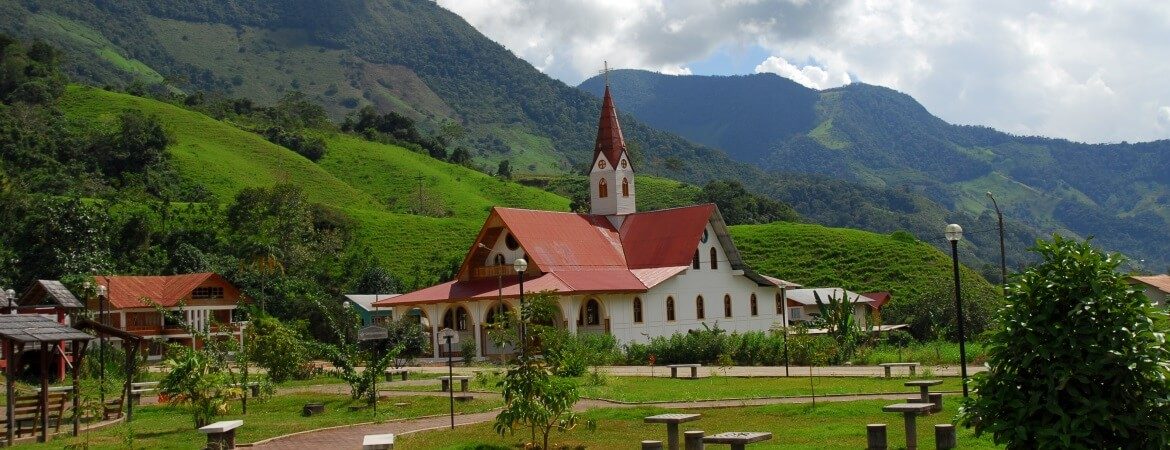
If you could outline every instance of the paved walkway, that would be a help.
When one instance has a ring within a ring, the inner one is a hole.
[[[702,366],[699,371],[700,375],[709,375],[713,373],[730,376],[749,377],[759,376],[766,377],[786,376],[786,367],[780,366],[734,366],[726,368],[715,366]],[[884,376],[884,368],[875,366],[817,366],[812,368],[813,376]],[[606,366],[600,368],[612,375],[627,376],[650,376],[669,377],[670,369],[665,366]],[[933,376],[959,376],[959,364],[942,366],[920,366],[916,373],[921,376],[925,373],[929,373]],[[454,373],[467,375],[486,370],[502,370],[502,368],[474,367],[455,367]],[[787,369],[787,375],[797,377],[808,376],[810,369],[806,366],[792,366]],[[411,371],[446,374],[448,369],[444,366],[440,367],[423,366],[410,368]],[[968,375],[987,370],[982,366],[968,365]],[[893,368],[895,376],[908,374],[907,368]]]

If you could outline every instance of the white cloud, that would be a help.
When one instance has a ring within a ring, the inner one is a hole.
[[[617,68],[640,68],[685,75],[695,63],[725,49],[758,46],[771,55],[758,63],[756,71],[774,72],[807,86],[824,89],[857,80],[887,86],[910,94],[943,119],[956,123],[988,125],[1014,133],[1039,134],[1093,142],[1170,138],[1166,106],[1170,99],[1170,2],[1151,0],[1116,1],[1066,0],[1044,3],[1009,0],[943,0],[932,2],[905,0],[722,0],[439,0],[440,4],[461,15],[481,31],[552,76],[573,84],[597,73],[604,59]]]

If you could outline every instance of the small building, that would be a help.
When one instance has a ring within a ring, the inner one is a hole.
[[[378,324],[385,324],[394,319],[392,308],[377,308],[373,306],[374,302],[391,299],[401,294],[347,294],[345,297],[347,304],[360,316],[362,327]]]
[[[245,300],[239,290],[220,275],[213,273],[197,273],[168,276],[94,276],[94,282],[107,291],[106,299],[95,297],[87,301],[88,309],[99,314],[98,320],[108,325],[143,337],[144,352],[149,359],[161,359],[164,348],[163,343],[176,343],[197,347],[203,344],[184,327],[184,323],[196,330],[207,332],[230,331],[237,337],[239,333],[232,324],[238,320],[237,309],[240,302]],[[105,317],[99,316],[104,309]]]
[[[785,291],[788,309],[788,321],[793,322],[812,322],[820,316],[820,308],[816,301],[817,297],[827,305],[831,298],[841,299],[846,297],[854,306],[853,312],[860,326],[866,326],[868,319],[868,312],[873,300],[869,297],[840,288],[807,288],[803,289],[791,289]]]
[[[72,292],[59,281],[55,280],[36,280],[26,288],[20,296],[13,299],[7,299],[7,303],[0,305],[0,310],[3,314],[38,315],[52,320],[61,325],[70,325],[73,314],[85,308],[82,302],[75,297]],[[63,342],[57,343],[63,351],[54,352],[52,356],[51,368],[53,379],[60,380],[66,378],[67,370],[74,360],[74,350]],[[8,362],[8,355],[4,355],[4,360],[0,362],[0,367],[6,367]]]
[[[1132,276],[1128,277],[1127,282],[1133,286],[1141,288],[1147,297],[1155,306],[1166,307],[1166,302],[1167,294],[1170,294],[1170,275],[1166,274],[1161,275],[1139,276]]]

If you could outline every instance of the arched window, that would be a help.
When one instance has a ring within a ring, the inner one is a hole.
[[[498,266],[506,264],[505,263],[505,257],[501,254],[496,254],[494,258],[494,265]]]
[[[599,198],[605,198],[608,196],[607,181],[603,178],[599,180],[598,190],[598,194]]]
[[[750,297],[750,312],[751,316],[758,316],[758,305],[756,293],[752,293]]]
[[[591,325],[600,325],[600,310],[598,301],[594,299],[589,299],[584,306],[584,324],[588,326]]]
[[[699,295],[696,299],[696,315],[697,319],[705,319],[705,308],[703,296]]]
[[[730,295],[724,295],[724,318],[732,318],[732,303]]]
[[[675,303],[673,297],[667,297],[666,304],[666,313],[668,321],[675,321]]]
[[[443,327],[453,329],[457,331],[467,331],[470,322],[468,313],[466,309],[460,306],[455,308],[448,309],[444,315],[443,320]]]
[[[636,323],[643,323],[642,304],[641,298],[635,297],[633,301],[633,313],[634,317],[633,321]]]
[[[696,249],[693,258],[692,265],[693,269],[700,269],[700,253],[698,249]]]
[[[776,310],[776,315],[784,315],[784,307],[781,294],[777,293],[775,296]]]
[[[710,247],[710,268],[713,270],[717,270],[718,268],[717,252],[715,247]]]
[[[509,306],[505,303],[499,303],[489,309],[486,317],[486,321],[488,324],[492,324],[506,320],[507,315],[510,311]]]
[[[622,188],[622,196],[625,197],[629,197],[629,183],[627,178],[623,178],[622,183],[621,190]]]

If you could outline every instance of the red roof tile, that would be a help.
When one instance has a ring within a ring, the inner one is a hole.
[[[874,292],[862,293],[861,295],[868,298],[873,299],[870,303],[871,306],[876,309],[881,309],[885,304],[889,302],[892,296],[889,292],[880,291],[878,292]]]
[[[715,208],[713,203],[686,207],[631,214],[627,216],[621,226],[620,236],[628,268],[640,268],[690,265],[699,240]]]
[[[607,85],[603,97],[603,103],[598,126],[598,130],[595,145],[594,162],[599,153],[604,155],[612,167],[616,167],[619,163],[621,154],[626,148],[614,104]]]
[[[194,289],[213,277],[217,278],[225,284],[231,286],[216,273],[197,273],[169,276],[95,276],[94,280],[99,285],[107,285],[108,292],[107,297],[110,304],[114,309],[151,307],[153,303],[163,307],[170,307],[177,306],[182,300],[187,298]]]
[[[570,269],[579,270],[627,268],[621,245],[616,231],[604,216],[507,208],[493,208],[528,256],[529,262],[537,265],[542,271],[547,272]]]

